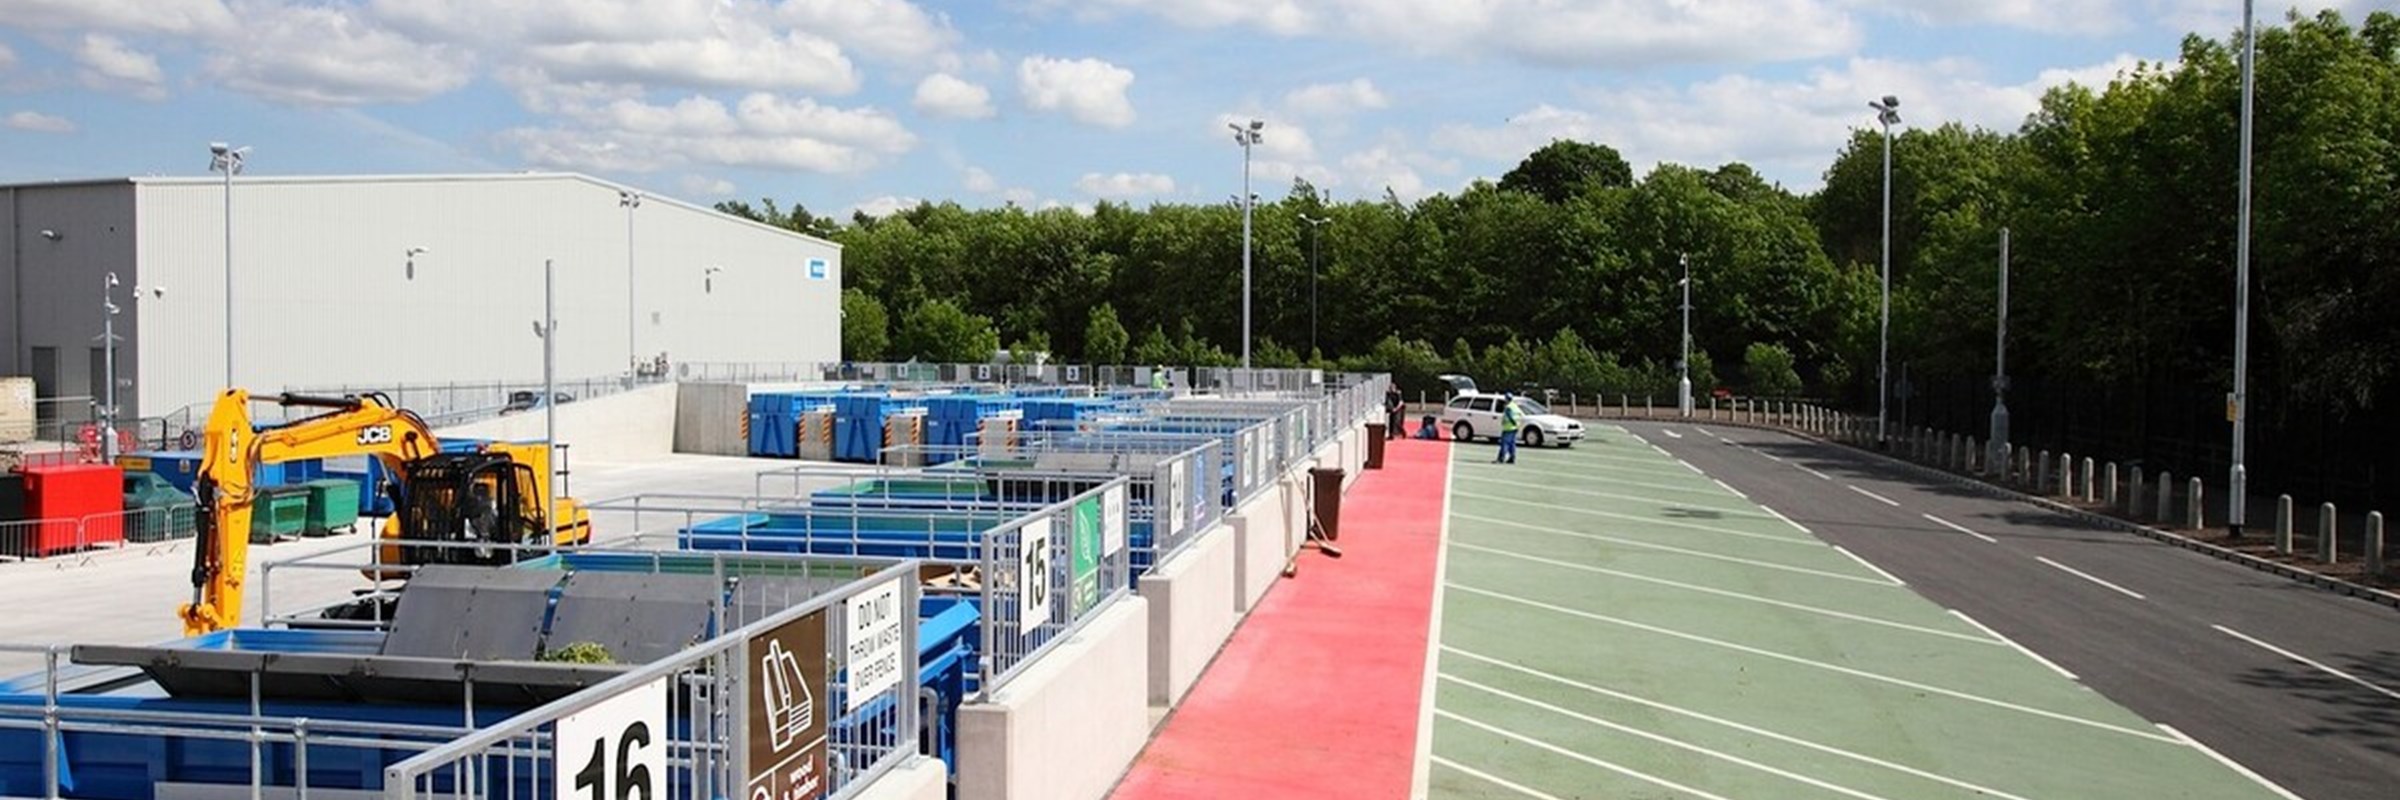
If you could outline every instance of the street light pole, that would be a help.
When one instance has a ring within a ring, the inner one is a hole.
[[[102,464],[114,464],[117,454],[115,422],[117,418],[115,349],[118,339],[113,331],[113,322],[120,309],[113,303],[113,289],[120,284],[114,271],[105,276],[103,296],[104,325],[101,340],[104,353],[104,373],[103,409],[99,428]]]
[[[234,386],[234,325],[233,300],[234,296],[232,235],[233,229],[233,215],[231,190],[234,176],[243,170],[249,146],[235,147],[223,142],[212,142],[209,146],[212,155],[210,169],[223,174],[224,248],[224,368],[223,385]]]
[[[554,307],[554,262],[545,258],[544,267],[544,319],[534,325],[536,334],[542,340],[543,354],[543,407],[545,411],[545,468],[550,473],[545,476],[544,484],[548,489],[545,498],[545,522],[551,542],[555,544],[558,525],[556,514],[557,481],[559,465],[555,432],[557,398],[554,369],[556,321]]]
[[[1888,446],[1888,372],[1890,328],[1891,240],[1891,195],[1892,127],[1902,121],[1896,109],[1900,103],[1895,96],[1887,95],[1879,101],[1871,101],[1869,105],[1877,110],[1884,136],[1882,206],[1881,289],[1881,329],[1878,366],[1878,417],[1877,438],[1879,447]]]
[[[1252,218],[1256,199],[1251,190],[1251,168],[1252,148],[1262,141],[1263,121],[1252,119],[1245,127],[1239,124],[1227,123],[1243,151],[1243,190],[1241,200],[1243,212],[1243,230],[1242,253],[1243,268],[1242,313],[1243,325],[1241,366],[1246,370],[1251,368],[1252,298]]]
[[[1679,264],[1682,268],[1683,277],[1679,283],[1682,290],[1681,312],[1682,320],[1681,355],[1679,362],[1678,401],[1679,412],[1682,417],[1689,418],[1694,412],[1694,401],[1691,382],[1689,377],[1691,348],[1690,317],[1692,307],[1690,298],[1691,282],[1688,259],[1688,254],[1679,254]]]
[[[2246,520],[2246,470],[2245,457],[2247,406],[2246,400],[2249,305],[2253,124],[2256,56],[2253,0],[2244,0],[2245,13],[2240,130],[2241,163],[2239,213],[2237,232],[2237,283],[2235,317],[2235,352],[2233,386],[2228,405],[2232,433],[2228,501],[2229,539],[2240,539]]]
[[[2009,300],[2010,229],[2002,228],[2000,232],[2000,247],[1997,334],[1995,369],[1992,383],[1995,399],[1990,421],[1987,463],[2004,463],[2009,451],[2010,423],[2005,398],[2008,382],[2005,365]]]
[[[1308,225],[1310,229],[1310,337],[1309,342],[1311,359],[1317,356],[1318,349],[1318,291],[1320,226],[1332,222],[1330,218],[1313,218],[1303,214],[1299,220]]]
[[[629,190],[619,190],[620,206],[626,210],[626,257],[627,279],[627,327],[628,367],[630,371],[639,362],[639,353],[636,336],[635,269],[634,240],[634,210],[640,207],[644,198],[641,193]]]

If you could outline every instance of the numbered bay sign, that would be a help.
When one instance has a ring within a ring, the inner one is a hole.
[[[1050,548],[1052,521],[1048,516],[1031,520],[1021,528],[1017,575],[1019,624],[1021,633],[1029,634],[1051,618],[1050,575],[1052,566]]]
[[[668,681],[663,677],[629,689],[585,709],[564,716],[556,722],[553,784],[557,800],[665,800],[664,791],[667,731]]]
[[[749,800],[817,800],[830,789],[826,766],[827,722],[832,710],[823,706],[827,696],[827,614],[820,608],[747,639],[744,649],[746,788]]]
[[[1102,556],[1102,498],[1092,497],[1075,504],[1071,510],[1070,548],[1072,563],[1072,587],[1071,604],[1073,616],[1079,617],[1098,602],[1101,595],[1099,567]]]

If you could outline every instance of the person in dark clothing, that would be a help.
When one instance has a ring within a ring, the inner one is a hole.
[[[1384,401],[1384,406],[1387,413],[1387,440],[1404,439],[1407,434],[1405,415],[1405,402],[1397,385],[1388,388]]]

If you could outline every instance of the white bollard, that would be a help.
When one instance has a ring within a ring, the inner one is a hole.
[[[2112,509],[2118,507],[2120,490],[2119,483],[2119,464],[2115,462],[2110,462],[2105,465],[2104,490],[2104,507]]]
[[[2081,476],[2083,480],[2082,491],[2083,501],[2087,503],[2098,503],[2095,475],[2096,462],[2092,457],[2086,457],[2082,463]]]
[[[2171,472],[2163,471],[2158,476],[2156,503],[2156,513],[2153,519],[2160,524],[2171,524],[2171,514],[2173,510],[2173,486]]]
[[[2203,500],[2204,485],[2201,478],[2196,477],[2190,478],[2186,518],[2190,528],[2196,531],[2205,530],[2205,520]]]
[[[2072,501],[2075,496],[2074,488],[2075,484],[2074,461],[2071,454],[2062,453],[2059,460],[2059,479],[2056,486],[2056,494]]]
[[[2293,552],[2294,528],[2294,515],[2293,500],[2290,495],[2286,494],[2278,497],[2274,531],[2274,549],[2277,554],[2288,556]]]
[[[2135,466],[2130,469],[2125,495],[2125,504],[2122,509],[2128,518],[2139,518],[2144,508],[2144,496],[2147,489],[2144,473],[2141,467]]]
[[[2384,555],[2383,518],[2380,512],[2370,512],[2366,518],[2364,550],[2367,574],[2371,577],[2379,577],[2383,574],[2385,567]]]
[[[2033,463],[2031,488],[2034,494],[2039,495],[2045,493],[2050,482],[2051,460],[2047,449],[2039,452]]]
[[[2324,564],[2333,564],[2338,562],[2338,545],[2337,541],[2338,523],[2336,516],[2336,506],[2329,501],[2321,505],[2318,529],[2318,557]]]

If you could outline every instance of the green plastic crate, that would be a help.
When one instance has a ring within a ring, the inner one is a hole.
[[[255,544],[299,537],[303,533],[309,510],[309,491],[303,486],[284,486],[259,489],[252,507],[250,538]]]
[[[347,479],[319,479],[300,484],[306,490],[307,498],[303,534],[312,537],[331,536],[336,530],[349,531],[353,529],[358,519],[360,483]]]

